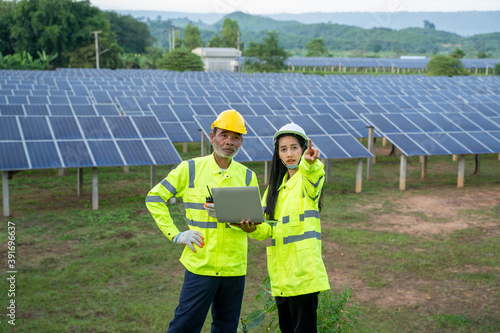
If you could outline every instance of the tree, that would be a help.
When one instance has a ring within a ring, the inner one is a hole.
[[[0,0],[0,54],[13,54],[14,50],[13,46],[14,42],[11,38],[10,29],[14,22],[13,15],[13,9],[15,5],[15,1],[9,2]]]
[[[426,20],[422,21],[424,22],[424,28],[429,29],[435,29],[435,25],[432,23]]]
[[[186,71],[204,71],[204,66],[203,62],[199,56],[195,54],[190,51],[183,49],[176,49],[171,52],[167,53],[159,62],[159,68],[164,69],[183,72]]]
[[[496,63],[494,69],[495,67],[495,73],[496,75],[500,75],[500,63]]]
[[[230,47],[237,48],[238,46],[238,42],[239,26],[237,21],[236,20],[232,21],[228,16],[224,21],[222,27],[221,34],[222,38],[224,41],[225,47]]]
[[[225,45],[224,41],[220,35],[218,34],[215,35],[215,36],[210,39],[208,43],[208,47],[225,47]]]
[[[189,50],[192,50],[198,47],[203,46],[203,41],[202,41],[200,33],[199,28],[188,23],[184,30],[183,35],[183,40],[185,48]]]
[[[260,60],[260,62],[255,62],[248,64],[249,69],[260,71],[277,71],[282,69],[284,65],[284,61],[288,56],[288,55],[284,48],[279,46],[278,34],[275,30],[267,33],[267,37],[264,37],[262,43],[250,43],[249,47],[244,51],[244,55],[250,57],[254,57]]]
[[[162,48],[154,47],[151,47],[147,48],[147,54],[148,58],[147,67],[153,69],[157,69],[159,60],[163,57],[164,50]]]
[[[382,49],[382,47],[381,43],[377,41],[373,41],[370,45],[371,50],[375,53],[379,53]]]
[[[238,41],[239,27],[237,22],[235,19],[234,21],[229,18],[226,18],[223,23],[221,33],[216,35],[209,40],[208,45],[210,47],[225,47],[238,48]]]
[[[324,40],[321,38],[317,38],[308,42],[305,47],[306,47],[307,51],[306,57],[317,57],[326,56],[328,55],[328,51],[326,49],[324,44]]]
[[[44,51],[48,54],[58,54],[58,58],[54,62],[55,66],[64,67],[77,64],[86,67],[92,67],[92,49],[94,49],[93,59],[93,66],[95,66],[95,52],[93,31],[103,31],[99,36],[99,46],[101,50],[109,49],[102,58],[103,67],[108,66],[115,66],[119,64],[118,54],[120,51],[114,35],[111,31],[109,22],[104,13],[96,7],[92,7],[89,0],[76,1],[68,0],[22,0],[15,4],[13,12],[13,24],[10,29],[14,52],[19,53],[25,51],[31,54],[35,54],[39,51]]]
[[[483,51],[478,51],[477,54],[477,58],[482,59],[487,58],[487,54]]]
[[[139,21],[130,15],[121,15],[111,11],[112,12],[106,12],[106,16],[110,23],[110,29],[116,33],[116,38],[118,43],[125,53],[145,53],[147,48],[153,44],[153,38],[150,34],[149,29],[147,24]]]
[[[436,55],[427,63],[426,68],[427,75],[440,76],[446,76],[463,75],[467,75],[467,73],[463,67],[461,60],[450,56],[440,55]]]
[[[452,54],[449,55],[454,58],[459,59],[463,58],[465,55],[465,54],[461,49],[457,48]]]

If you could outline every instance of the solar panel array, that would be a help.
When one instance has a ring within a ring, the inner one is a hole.
[[[0,170],[17,170],[76,167],[151,165],[180,163],[181,159],[163,129],[153,116],[31,116],[10,116],[0,115]]]
[[[359,141],[350,134],[330,115],[300,115],[278,116],[271,115],[261,116],[246,116],[245,119],[247,133],[244,137],[244,143],[235,159],[240,162],[257,161],[271,161],[273,153],[273,136],[276,131],[284,125],[293,122],[301,125],[312,141],[313,146],[319,148],[321,152],[321,158],[333,159],[344,158],[364,158],[372,156]],[[208,138],[211,131],[211,125],[215,118],[208,116],[198,116],[195,120]]]
[[[420,59],[388,58],[350,58],[328,57],[290,57],[285,60],[285,65],[289,66],[306,67],[336,67],[340,66],[344,67],[363,68],[376,68],[378,67],[387,68],[424,69],[431,58]],[[500,59],[460,59],[465,69],[476,69],[494,68],[496,64],[500,63]]]
[[[477,113],[463,112],[465,113],[414,113],[376,114],[362,114],[369,124],[377,128],[390,141],[407,156],[418,155],[448,155],[500,153],[500,125],[492,122],[482,115]]]
[[[19,132],[0,137],[2,155],[8,159],[13,151],[23,146],[26,161],[16,162],[23,168],[51,164],[47,162],[39,164],[31,162],[34,157],[27,148],[37,140],[51,142],[58,158],[54,165],[65,167],[78,164],[66,161],[60,151],[67,141],[75,142],[79,140],[83,143],[89,156],[81,161],[83,165],[101,165],[91,149],[94,141],[107,140],[113,143],[120,157],[113,160],[117,163],[176,164],[179,159],[175,153],[157,161],[148,140],[161,140],[173,150],[171,142],[201,141],[201,127],[207,136],[206,122],[214,120],[217,114],[226,109],[236,109],[247,119],[250,131],[241,154],[240,160],[270,160],[270,138],[283,122],[294,121],[303,126],[328,158],[370,156],[361,144],[340,141],[339,136],[359,137],[367,137],[369,121],[364,115],[379,115],[408,114],[477,114],[493,124],[500,124],[500,76],[430,77],[421,75],[403,76],[370,76],[366,75],[348,76],[337,75],[323,76],[292,73],[261,73],[254,74],[219,72],[173,72],[158,70],[126,70],[64,69],[54,71],[0,71],[0,115],[2,123],[12,124]],[[122,141],[133,139],[120,137],[112,125],[121,126],[120,117],[131,123],[138,134],[133,140],[140,141],[149,158],[127,160]],[[47,123],[52,136],[43,139],[33,139],[31,143],[22,118],[42,118],[38,121]],[[78,139],[58,138],[54,131],[56,118],[72,119]],[[87,137],[84,131],[86,122],[105,123],[110,132],[104,138]],[[156,138],[145,137],[140,131],[143,118],[150,122],[147,127],[155,128]],[[375,135],[395,134],[384,132],[376,126]],[[2,166],[3,171],[11,166]]]

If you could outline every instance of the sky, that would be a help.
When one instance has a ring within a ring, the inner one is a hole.
[[[225,14],[240,11],[251,14],[303,13],[316,12],[385,12],[414,11],[442,11],[446,12],[457,11],[485,11],[500,10],[500,0],[494,0],[346,0],[342,1],[336,0],[179,0],[138,0],[89,0],[93,5],[103,10],[145,10],[179,12],[196,13],[214,13]]]

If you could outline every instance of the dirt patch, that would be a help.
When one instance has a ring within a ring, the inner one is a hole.
[[[395,232],[421,236],[443,234],[449,234],[457,230],[473,227],[487,228],[494,234],[499,234],[500,224],[500,217],[491,214],[487,215],[483,214],[478,218],[466,212],[469,211],[489,211],[494,207],[500,206],[500,185],[489,190],[469,188],[466,192],[455,188],[452,193],[441,193],[436,194],[428,193],[412,193],[391,201],[393,207],[391,213],[370,214],[371,220],[369,226],[370,230]],[[382,209],[381,204],[364,207],[367,213],[372,209]]]
[[[422,237],[432,237],[436,235],[448,235],[458,230],[470,228],[479,228],[490,236],[500,236],[500,217],[495,214],[495,207],[500,207],[500,184],[488,188],[444,189],[429,194],[429,190],[419,191],[409,191],[397,197],[379,198],[368,205],[359,206],[359,212],[367,213],[369,219],[361,223],[349,224],[350,227],[368,230],[393,232]],[[460,280],[451,281],[443,280],[421,280],[406,276],[404,272],[394,274],[390,272],[377,274],[375,281],[381,284],[372,288],[363,277],[363,264],[339,243],[322,240],[324,261],[327,266],[332,292],[339,293],[346,284],[351,288],[353,300],[363,303],[373,304],[384,308],[395,307],[423,306],[435,309],[443,307],[456,308],[456,300],[461,300],[463,307],[466,303],[475,308],[474,299],[481,299],[492,290],[480,290]],[[498,274],[500,268],[468,266],[447,270],[451,274]],[[333,221],[322,221],[324,228],[335,228]],[[424,249],[414,248],[414,252],[420,252]]]
[[[431,295],[421,291],[423,281],[412,279],[401,279],[395,280],[390,275],[386,276],[385,286],[381,288],[373,288],[365,284],[357,275],[361,273],[355,264],[356,260],[348,255],[343,253],[339,245],[326,242],[322,242],[331,250],[334,249],[338,250],[337,254],[332,254],[325,258],[325,262],[336,262],[338,266],[344,267],[342,268],[335,268],[327,273],[330,278],[331,289],[333,293],[338,293],[347,285],[351,288],[353,300],[367,302],[383,307],[387,307],[410,306],[425,303],[432,299]],[[338,259],[333,261],[334,256]]]

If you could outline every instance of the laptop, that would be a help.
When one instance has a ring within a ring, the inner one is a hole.
[[[264,222],[264,217],[260,199],[259,190],[257,186],[249,186],[247,187],[227,187],[213,188],[211,189],[216,211],[218,222],[225,223],[239,223],[243,220],[250,219],[250,222],[259,223]]]

